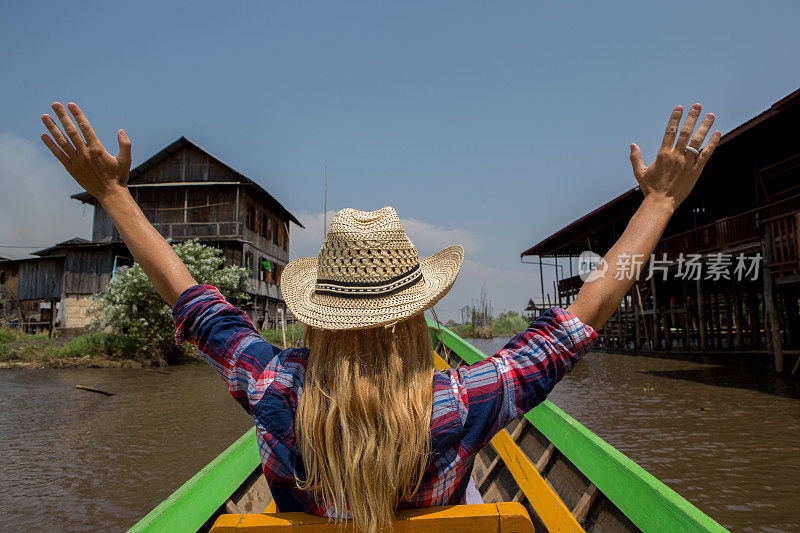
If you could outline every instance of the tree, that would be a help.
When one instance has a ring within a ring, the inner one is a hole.
[[[100,329],[108,329],[131,338],[145,355],[161,364],[174,359],[180,352],[174,345],[175,328],[171,316],[172,309],[157,292],[138,263],[130,267],[118,268],[106,290],[98,296],[92,309],[94,326]],[[226,265],[220,249],[202,244],[197,239],[171,245],[197,283],[215,285],[226,299],[246,298],[245,287],[250,271],[242,267]]]

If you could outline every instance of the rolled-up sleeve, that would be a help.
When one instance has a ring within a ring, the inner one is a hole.
[[[259,379],[266,369],[277,364],[280,350],[263,339],[246,313],[228,303],[216,288],[210,285],[194,285],[181,294],[173,310],[173,317],[176,327],[175,340],[177,345],[187,341],[197,346],[204,359],[216,370],[227,384],[233,398],[249,412],[257,400],[259,392],[265,385]]]
[[[551,308],[513,338],[493,356],[477,363],[449,371],[454,387],[458,392],[465,433],[465,444],[480,448],[515,418],[525,413],[543,401],[558,382],[573,369],[574,365],[591,347],[597,339],[597,333],[589,326],[583,323],[573,314],[565,309]]]

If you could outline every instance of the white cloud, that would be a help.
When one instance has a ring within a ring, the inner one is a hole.
[[[40,141],[35,142],[4,133],[0,133],[0,236],[0,245],[31,246],[31,249],[0,247],[0,256],[16,258],[25,256],[29,253],[75,236],[90,238],[92,211],[90,207],[82,208],[78,202],[68,197],[79,190],[71,178]]]
[[[423,257],[431,255],[448,246],[459,244],[464,247],[468,255],[479,253],[483,249],[478,236],[468,231],[459,229],[447,229],[416,219],[401,219],[406,232]],[[324,212],[317,213],[298,213],[298,218],[305,228],[291,227],[291,239],[298,257],[316,256],[322,243],[325,224]],[[327,225],[331,222],[336,212],[330,210],[327,214]]]
[[[446,229],[415,219],[403,219],[402,222],[405,230],[419,251],[423,256],[429,256],[448,246],[459,244],[463,246],[466,254],[478,254],[483,250],[478,236],[468,231],[457,229]]]
[[[491,301],[495,315],[507,310],[522,311],[533,293],[538,291],[538,271],[526,268],[522,265],[505,268],[465,259],[460,275],[450,292],[435,306],[440,319],[445,320],[452,318],[458,320],[461,307],[472,303],[480,298],[481,288],[485,287],[487,298]]]

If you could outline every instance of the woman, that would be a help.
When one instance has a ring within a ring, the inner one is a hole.
[[[592,344],[598,330],[618,306],[635,276],[599,275],[586,283],[569,309],[549,309],[489,360],[443,373],[434,371],[430,338],[421,312],[433,306],[452,286],[463,262],[463,248],[455,245],[421,261],[392,207],[369,213],[345,208],[335,216],[318,257],[297,259],[285,267],[281,290],[291,312],[307,325],[303,348],[280,350],[262,339],[246,314],[230,305],[213,286],[198,285],[164,239],[148,221],[126,189],[131,162],[131,144],[124,130],[118,131],[119,153],[115,158],[104,149],[77,104],[67,104],[75,123],[60,103],[52,104],[66,135],[47,114],[41,118],[52,136],[42,135],[43,141],[74,179],[98,200],[111,217],[125,243],[164,299],[172,306],[177,329],[176,342],[194,342],[227,383],[232,395],[254,418],[264,472],[279,511],[302,511],[325,516],[352,519],[357,529],[372,532],[389,525],[396,507],[421,507],[464,503],[475,455],[510,421],[540,403]],[[618,242],[605,254],[606,272],[635,255],[650,256],[675,208],[686,198],[719,141],[721,132],[715,132],[704,150],[700,148],[715,118],[709,113],[694,132],[702,106],[694,104],[678,136],[682,107],[674,108],[654,164],[645,167],[639,146],[631,144],[632,169],[645,197]]]

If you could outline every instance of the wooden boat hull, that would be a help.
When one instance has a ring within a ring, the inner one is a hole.
[[[725,531],[719,524],[547,400],[521,417],[499,434],[476,457],[472,478],[486,503],[518,501],[523,504],[530,514],[537,531],[597,531],[610,532],[645,531]],[[221,514],[276,512],[261,467],[253,428],[134,526],[130,531],[183,531],[208,530]],[[436,347],[438,368],[455,367],[476,362],[487,356],[456,335],[429,321],[432,341]]]

